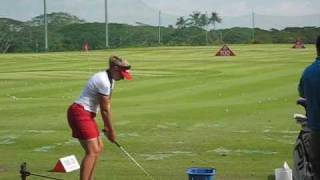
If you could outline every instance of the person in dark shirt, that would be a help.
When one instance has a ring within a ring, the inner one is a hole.
[[[317,56],[314,62],[305,69],[301,77],[298,89],[299,91],[299,95],[307,100],[306,113],[308,118],[307,125],[311,132],[311,139],[310,144],[311,146],[310,159],[315,175],[314,180],[320,180],[320,34],[317,38],[316,43]]]

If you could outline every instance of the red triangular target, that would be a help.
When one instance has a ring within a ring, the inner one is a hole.
[[[224,45],[223,46],[216,54],[216,56],[235,56],[235,54],[226,44]]]
[[[69,155],[71,156],[67,156],[59,159],[52,171],[53,172],[70,172],[76,170],[80,168],[80,166],[75,156],[73,155]]]
[[[298,37],[295,43],[292,47],[293,48],[299,49],[304,48],[305,48],[305,47],[301,39],[299,38]]]
[[[52,171],[55,172],[66,172],[66,171],[62,164],[60,160],[59,159]]]

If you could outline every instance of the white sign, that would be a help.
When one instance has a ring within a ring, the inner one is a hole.
[[[55,167],[53,171],[58,172],[69,172],[80,169],[80,166],[75,156],[76,155],[72,155],[68,156],[65,157],[61,158],[60,158]]]

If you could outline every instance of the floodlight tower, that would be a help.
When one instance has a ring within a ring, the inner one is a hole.
[[[161,9],[159,12],[159,13],[158,28],[159,26],[158,35],[158,42],[160,45],[161,41]]]
[[[48,29],[48,26],[47,13],[46,0],[43,1],[44,5],[44,19],[45,33],[45,51],[48,51],[48,31],[47,33]]]
[[[106,48],[110,47],[109,46],[109,39],[108,35],[109,37],[108,26],[108,0],[105,0],[105,18],[106,32],[105,31],[106,35]]]
[[[254,44],[255,40],[255,14],[253,10],[252,12],[252,41]]]

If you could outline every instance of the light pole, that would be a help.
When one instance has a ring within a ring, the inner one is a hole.
[[[161,41],[161,10],[159,11],[159,15],[158,28],[159,26],[158,35],[158,42],[160,45]]]
[[[255,14],[253,10],[252,13],[252,43],[255,43]]]
[[[44,18],[45,32],[45,51],[48,51],[48,31],[47,33],[48,29],[48,26],[47,13],[46,0],[44,0]]]
[[[108,32],[109,34],[108,29],[108,0],[105,0],[105,18],[106,32],[105,31],[106,35],[106,48],[110,47],[109,46],[109,37],[107,36],[109,36]]]

